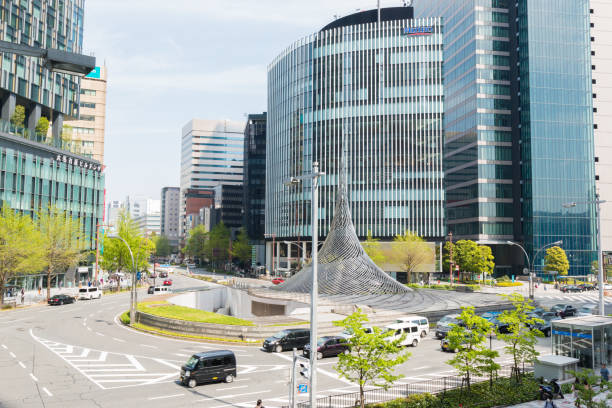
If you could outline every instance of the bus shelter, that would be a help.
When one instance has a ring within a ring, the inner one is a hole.
[[[612,317],[591,315],[593,316],[583,316],[554,321],[551,322],[552,350],[552,354],[570,357],[578,359],[578,367],[592,369],[596,369],[600,368],[602,364],[608,364],[612,362]]]

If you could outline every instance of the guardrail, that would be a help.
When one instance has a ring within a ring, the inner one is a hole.
[[[370,389],[364,392],[365,404],[370,404],[381,403],[405,397],[412,394],[419,394],[423,393],[436,394],[444,393],[451,390],[459,388],[463,385],[463,377],[459,376],[449,376],[412,383],[392,386],[387,389],[381,388]],[[317,399],[317,407],[324,408],[351,408],[359,405],[359,392],[332,395]],[[503,366],[497,373],[497,377],[510,377],[513,371],[513,366]],[[489,381],[489,376],[483,377],[471,377],[472,384],[479,382]],[[296,408],[310,408],[309,401],[295,403]],[[526,367],[525,371],[532,371],[534,367]],[[287,405],[282,408],[289,408]]]

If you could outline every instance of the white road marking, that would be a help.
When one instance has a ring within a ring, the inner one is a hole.
[[[427,369],[431,367],[429,366],[424,366],[422,367],[414,368],[414,370],[418,370]]]
[[[113,337],[113,340],[120,342],[125,342],[125,340]]]
[[[6,349],[5,350],[9,348],[5,345],[3,344],[2,343],[2,348]]]
[[[89,331],[91,331],[93,330],[89,327],[87,327],[88,332]]]
[[[335,379],[344,383],[348,385],[353,385],[352,383],[336,374],[329,371],[323,370],[317,367],[317,371],[327,376]],[[282,354],[278,353],[273,353],[273,356],[274,355],[289,361],[293,361],[292,358],[287,355]]]
[[[221,399],[226,399],[233,398],[246,395],[253,395],[253,391],[248,393],[236,394],[219,396],[208,398],[203,399],[195,400],[195,402],[200,402],[216,400]],[[262,394],[272,391],[270,390],[259,390],[258,389],[257,394]]]
[[[46,387],[44,387],[42,388],[45,393],[50,397],[54,396],[53,395]]]
[[[236,389],[240,389],[250,387],[247,385],[243,386],[230,387],[222,388],[218,388],[214,391],[222,391]]]
[[[191,355],[178,353],[174,353],[172,354],[178,356],[183,357],[191,357]]]
[[[148,400],[154,400],[163,399],[179,397],[185,395],[183,394],[173,394],[175,395],[170,395],[154,397],[149,397]]]
[[[12,358],[16,358],[16,356],[13,352],[9,352],[9,353]]]
[[[36,382],[38,382],[37,376],[36,378],[31,372],[30,374],[29,374],[32,379]]]
[[[149,345],[141,345],[142,347],[146,347],[155,349],[159,348],[157,346]]]
[[[18,363],[21,367],[25,369],[26,367],[23,362],[19,361]]]
[[[94,334],[101,336],[105,336],[105,335],[99,332],[97,332]]]

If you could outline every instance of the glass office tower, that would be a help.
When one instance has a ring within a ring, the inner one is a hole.
[[[562,205],[569,201],[588,201],[594,199],[593,145],[588,1],[511,0],[417,0],[414,5],[416,17],[444,17],[444,39],[445,134],[444,157],[447,227],[456,239],[471,239],[493,245],[499,273],[520,273],[524,262],[521,252],[506,243],[511,240],[524,244],[537,270],[542,271],[543,251],[533,260],[540,247],[562,239],[570,261],[572,274],[581,275],[588,272],[596,251],[593,206],[583,204],[568,210]]]
[[[589,0],[566,0],[544,1],[522,0],[518,2],[519,33],[521,128],[523,211],[525,243],[531,252],[561,238],[571,264],[573,275],[585,275],[591,272],[591,262],[596,259],[596,222],[594,205],[579,202],[595,200],[592,79],[591,69]],[[577,207],[566,209],[561,205],[570,202],[578,202]],[[543,263],[543,256],[535,260],[536,269],[540,270]]]
[[[268,120],[266,154],[266,232],[268,239],[277,241],[307,239],[311,234],[311,184],[309,180],[287,186],[288,178],[310,173],[315,160],[325,174],[321,181],[319,193],[319,230],[322,237],[326,235],[332,220],[341,160],[345,156],[352,216],[358,235],[364,239],[370,230],[374,237],[389,239],[409,229],[431,240],[444,236],[443,212],[442,131],[443,96],[442,77],[442,24],[439,18],[413,19],[411,7],[382,8],[382,23],[378,28],[375,10],[357,13],[335,21],[317,33],[296,42],[274,60],[268,69]]]

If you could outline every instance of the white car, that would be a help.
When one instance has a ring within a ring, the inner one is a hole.
[[[79,289],[78,298],[79,300],[83,300],[100,299],[102,296],[102,291],[100,288],[96,287],[88,287],[86,288],[81,288]]]
[[[423,316],[412,315],[405,316],[399,317],[396,321],[396,323],[413,323],[419,326],[420,335],[422,338],[426,337],[429,333],[430,328],[428,319]]]
[[[395,323],[385,327],[385,332],[388,333],[385,339],[388,341],[393,341],[399,339],[405,333],[405,338],[400,344],[405,346],[410,345],[416,347],[420,340],[420,333],[419,326],[413,323]]]
[[[353,333],[351,329],[345,329],[345,330],[341,332],[338,336],[347,339],[347,340],[353,337]],[[366,334],[370,334],[374,332],[373,328],[370,326],[362,326],[364,331]]]

